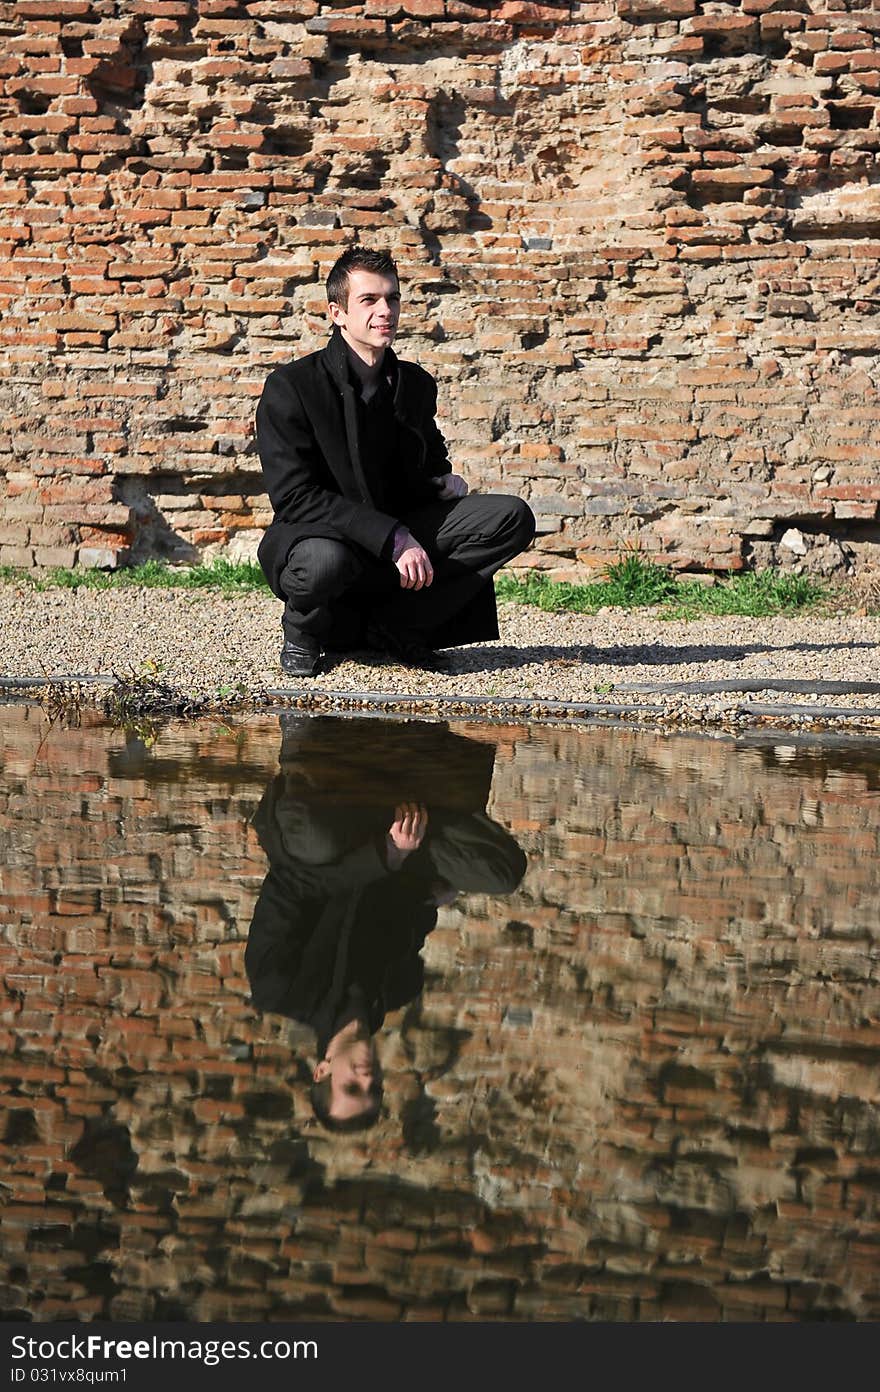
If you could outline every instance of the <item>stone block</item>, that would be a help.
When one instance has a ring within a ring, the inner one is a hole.
[[[77,553],[75,546],[38,546],[34,547],[34,564],[39,567],[50,567],[73,568],[76,559]]]
[[[94,569],[115,570],[122,564],[127,554],[124,550],[112,548],[107,546],[88,546],[79,548],[77,558],[79,565],[87,569]]]
[[[547,517],[563,518],[581,516],[584,511],[584,504],[582,500],[577,500],[555,495],[533,496],[530,500],[530,505],[535,512]]]
[[[28,569],[34,566],[34,554],[32,548],[23,545],[7,544],[0,544],[0,565],[6,565],[18,568]]]
[[[232,562],[257,562],[257,549],[264,534],[262,530],[239,530],[234,534],[224,552]]]

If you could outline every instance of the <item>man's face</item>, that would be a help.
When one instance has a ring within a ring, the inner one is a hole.
[[[382,1077],[374,1043],[370,1036],[360,1031],[354,1037],[344,1038],[328,1049],[328,1054],[314,1069],[315,1082],[330,1077],[329,1114],[336,1120],[346,1120],[375,1110],[382,1094]]]
[[[331,319],[341,330],[345,339],[358,354],[369,362],[375,361],[384,349],[392,344],[396,336],[400,311],[400,292],[396,277],[378,274],[361,269],[354,269],[348,276],[348,300],[346,309],[332,301],[329,306]]]

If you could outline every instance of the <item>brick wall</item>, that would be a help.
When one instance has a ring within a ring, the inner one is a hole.
[[[759,747],[634,731],[527,731],[456,727],[500,742],[490,811],[527,850],[530,865],[519,891],[504,899],[469,896],[446,910],[426,943],[424,996],[387,1019],[380,1036],[388,1116],[361,1138],[330,1138],[312,1122],[306,1094],[309,1031],[251,1009],[242,952],[266,864],[248,820],[277,764],[279,735],[272,719],[227,732],[214,722],[166,730],[150,753],[87,722],[80,731],[49,730],[37,711],[6,710],[0,826],[0,1163],[0,1306],[38,1317],[246,1319],[316,1316],[557,1319],[878,1317],[877,924],[880,824],[876,757],[849,746],[817,753],[783,741]]]
[[[880,15],[874,0],[629,0],[541,5],[511,0],[369,0],[344,6],[305,0],[8,0],[1,4],[0,283],[3,415],[0,425],[0,564],[111,566],[151,555],[252,554],[269,515],[252,441],[252,410],[273,364],[321,345],[325,332],[321,282],[334,258],[355,238],[392,247],[406,282],[406,331],[399,346],[439,376],[441,418],[458,467],[478,486],[523,492],[539,516],[540,539],[523,563],[576,577],[633,544],[674,567],[709,571],[776,562],[828,571],[878,564],[880,331],[878,327]]]

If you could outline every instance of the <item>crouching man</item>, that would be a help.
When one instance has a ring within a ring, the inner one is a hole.
[[[259,547],[259,560],[274,593],[285,601],[281,669],[297,677],[317,674],[327,651],[368,647],[414,665],[436,666],[436,649],[499,637],[492,574],[529,546],[535,531],[534,517],[525,501],[511,496],[469,494],[466,482],[452,471],[444,441],[435,421],[437,390],[434,378],[414,363],[399,359],[392,350],[400,315],[400,287],[395,263],[387,253],[354,246],[335,263],[326,284],[333,333],[326,348],[274,370],[267,379],[257,411],[257,443],[274,517]]]

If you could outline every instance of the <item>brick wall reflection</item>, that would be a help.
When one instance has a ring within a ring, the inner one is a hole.
[[[81,728],[64,731],[31,707],[6,707],[0,806],[0,1024],[4,1100],[0,1108],[2,1309],[24,1317],[254,1319],[285,1317],[607,1319],[874,1318],[880,1313],[877,933],[880,758],[846,742],[822,752],[778,734],[776,746],[640,732],[455,728],[498,745],[490,814],[515,834],[530,858],[523,885],[508,899],[471,896],[444,910],[425,947],[425,994],[386,1020],[380,1037],[388,1112],[375,1130],[353,1138],[328,1137],[311,1119],[305,1084],[312,1039],[306,1027],[252,1011],[242,953],[266,864],[249,820],[278,761],[278,720],[269,717],[235,729],[216,721],[166,729],[151,748],[84,717]]]

